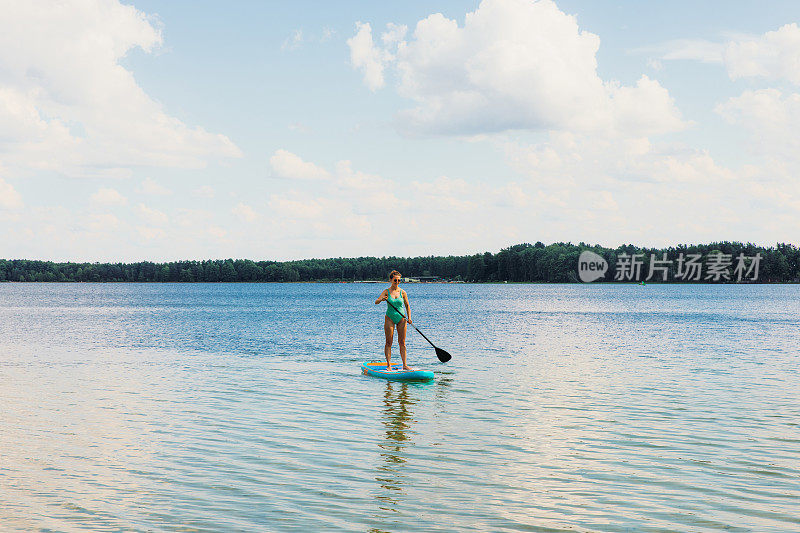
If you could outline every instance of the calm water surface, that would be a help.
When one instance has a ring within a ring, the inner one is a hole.
[[[81,531],[800,531],[800,286],[607,285],[408,285],[415,322],[433,341],[453,354],[453,361],[443,366],[416,332],[409,332],[410,362],[437,372],[431,384],[398,384],[359,375],[359,361],[382,358],[382,308],[372,304],[382,286],[355,284],[5,284],[0,284],[0,530]]]

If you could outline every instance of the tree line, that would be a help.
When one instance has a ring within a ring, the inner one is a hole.
[[[735,258],[741,254],[750,258],[759,255],[757,282],[800,282],[800,250],[794,245],[780,243],[773,247],[725,241],[708,244],[687,245],[665,248],[643,248],[625,244],[615,249],[582,243],[518,244],[503,249],[496,253],[489,252],[460,256],[376,257],[313,259],[282,262],[238,259],[190,261],[115,263],[83,263],[28,260],[0,260],[0,281],[39,282],[284,282],[385,280],[391,270],[397,269],[406,277],[435,277],[443,280],[477,282],[578,282],[578,262],[581,252],[589,250],[604,258],[609,270],[597,281],[614,281],[618,259],[635,256],[643,260],[642,281],[646,278],[651,255],[669,267],[668,281],[676,281],[675,275],[680,268],[679,258],[691,255],[705,259],[721,254],[735,263]],[[724,278],[712,281],[730,281]]]

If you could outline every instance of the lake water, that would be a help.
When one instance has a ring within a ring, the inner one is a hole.
[[[433,384],[398,384],[360,375],[359,361],[382,359],[384,307],[372,305],[382,286],[359,284],[0,284],[0,530],[79,531],[799,531],[800,520],[800,286],[669,285],[407,285],[416,325],[454,358],[443,365],[418,333],[409,330],[409,361],[437,372]]]

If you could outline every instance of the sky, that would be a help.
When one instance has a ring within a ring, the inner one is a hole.
[[[237,258],[280,260],[321,257],[448,255],[494,251],[521,242],[583,242],[613,247],[626,243],[657,247],[725,240],[797,244],[800,213],[800,2],[529,0],[367,2],[157,1],[80,0],[0,2],[0,257],[69,261],[120,261]]]

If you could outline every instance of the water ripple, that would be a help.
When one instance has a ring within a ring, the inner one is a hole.
[[[419,285],[409,287],[419,327],[455,356],[451,364],[438,365],[429,346],[416,336],[409,337],[410,358],[438,372],[430,385],[389,383],[358,374],[360,360],[381,358],[382,329],[372,287],[355,285],[230,285],[0,284],[0,531],[80,531],[750,531],[800,531],[800,372],[798,365],[800,291],[795,286],[633,286]]]

